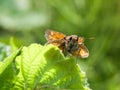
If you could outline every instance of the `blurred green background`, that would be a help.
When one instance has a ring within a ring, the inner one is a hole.
[[[94,90],[120,90],[120,57],[120,0],[63,0],[65,1],[59,0],[0,0],[0,41],[9,44],[9,40],[12,35],[15,39],[15,42],[18,46],[23,45],[29,45],[32,43],[39,43],[43,45],[44,45],[46,41],[44,35],[46,29],[50,29],[58,31],[68,35],[75,34],[79,36],[84,36],[85,38],[94,37],[96,38],[93,40],[86,39],[85,44],[88,48],[90,52],[90,57],[84,60],[83,60],[79,58],[78,62],[80,66],[86,73],[90,87]]]

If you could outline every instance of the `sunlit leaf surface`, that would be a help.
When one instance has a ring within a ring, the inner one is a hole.
[[[16,65],[19,72],[15,80],[15,84],[14,88],[21,89],[29,89],[27,88],[36,89],[41,89],[46,90],[45,88],[52,90],[53,89],[75,89],[84,90],[88,90],[90,89],[86,86],[88,85],[86,81],[85,73],[80,69],[73,58],[70,58],[64,57],[60,50],[56,47],[52,45],[42,46],[37,44],[33,44],[27,47],[23,47],[21,55],[16,58]]]

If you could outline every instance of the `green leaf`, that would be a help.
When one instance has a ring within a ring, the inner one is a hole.
[[[10,40],[10,44],[13,52],[14,51],[18,49],[18,48],[15,43],[14,38],[15,37],[11,37]]]
[[[3,62],[0,62],[0,76],[2,73],[11,63],[20,51],[20,49],[18,50],[8,57],[3,60]]]
[[[66,89],[72,89],[85,90],[89,90],[89,87],[88,87],[86,82],[85,73],[83,73],[76,63],[74,59],[69,57],[64,57],[64,56],[61,52],[57,47],[52,45],[42,46],[38,44],[33,44],[27,47],[23,47],[21,55],[17,57],[15,61],[16,65],[16,66],[19,71],[15,79],[14,80],[14,89],[25,89],[23,90],[31,89],[29,90],[38,89],[47,90]]]
[[[11,51],[11,50],[10,46],[8,46],[4,45],[6,44],[0,43],[0,61],[3,61],[6,57],[10,55]]]
[[[0,90],[9,90],[10,88],[11,86],[12,88],[12,82],[14,75],[15,77],[15,72],[14,68],[13,63],[12,63],[14,59],[18,54],[20,51],[20,49],[18,50],[13,53],[8,57],[6,58],[2,61],[0,61]]]

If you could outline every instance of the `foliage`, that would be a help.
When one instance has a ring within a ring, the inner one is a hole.
[[[85,60],[78,60],[78,62],[81,68],[85,71],[86,71],[90,86],[93,90],[119,90],[120,86],[120,78],[119,80],[120,73],[120,69],[119,71],[120,65],[120,54],[119,56],[120,48],[120,40],[119,36],[120,32],[120,0],[63,0],[65,1],[59,0],[26,0],[20,0],[22,1],[14,0],[1,0],[0,3],[0,41],[1,41],[8,44],[9,42],[8,41],[11,36],[15,37],[15,44],[19,46],[20,46],[28,45],[34,42],[43,44],[46,42],[44,37],[44,33],[46,29],[51,29],[62,32],[63,33],[68,35],[75,34],[79,36],[84,36],[85,38],[94,37],[96,38],[94,40],[90,40],[86,39],[84,44],[88,47],[90,54],[89,58]],[[3,60],[2,58],[7,57],[6,51],[2,50],[2,57],[0,54],[0,59]]]
[[[0,89],[5,89],[7,90],[11,88],[12,89],[21,89],[25,90],[27,89],[31,90],[36,89],[36,90],[40,89],[45,90],[53,90],[71,89],[75,89],[90,90],[88,87],[88,85],[85,79],[85,73],[83,73],[76,63],[74,59],[69,57],[70,58],[64,57],[64,56],[57,47],[56,47],[52,45],[42,46],[37,44],[33,44],[27,47],[23,47],[19,56],[17,56],[20,51],[21,50],[18,50],[11,55],[0,62]],[[15,62],[13,62],[13,61],[15,57]]]

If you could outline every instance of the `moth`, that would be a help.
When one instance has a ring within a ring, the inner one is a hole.
[[[47,30],[45,33],[45,36],[47,40],[47,44],[52,44],[56,46],[60,49],[61,49],[64,55],[66,55],[66,53],[68,53],[74,56],[77,56],[83,58],[87,58],[89,56],[89,52],[87,48],[84,44],[84,37],[79,37],[76,35],[72,35],[68,36],[62,33],[51,30]]]

